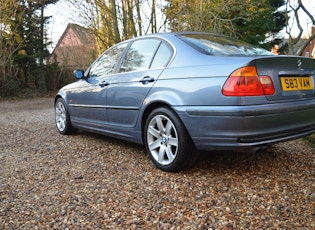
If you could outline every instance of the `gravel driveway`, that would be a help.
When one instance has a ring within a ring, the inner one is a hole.
[[[60,136],[54,126],[53,98],[10,100],[0,102],[0,229],[217,229],[315,229],[315,147],[308,142],[302,139],[276,145],[267,151],[259,154],[221,152],[203,153],[196,166],[190,170],[175,174],[163,172],[155,168],[146,155],[143,147],[141,146],[85,132],[72,136]]]

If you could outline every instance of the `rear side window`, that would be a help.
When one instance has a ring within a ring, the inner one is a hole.
[[[123,72],[138,71],[148,69],[150,68],[151,61],[155,54],[157,49],[160,45],[161,41],[157,39],[141,39],[143,40],[138,40],[133,42],[133,43],[130,47],[123,61],[119,72]]]
[[[150,68],[159,68],[166,67],[166,66],[170,60],[173,54],[173,50],[164,42],[162,42],[153,60]]]

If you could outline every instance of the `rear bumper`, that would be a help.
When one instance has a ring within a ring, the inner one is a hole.
[[[295,139],[309,135],[315,132],[315,99],[306,101],[248,106],[196,106],[174,107],[187,129],[197,149],[202,150],[206,150],[229,149],[238,150],[269,145],[279,142]]]

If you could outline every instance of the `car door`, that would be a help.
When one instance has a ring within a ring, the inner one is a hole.
[[[105,52],[91,65],[86,74],[87,76],[86,78],[81,80],[77,83],[81,86],[76,89],[76,92],[72,92],[69,96],[69,99],[72,112],[72,120],[77,124],[82,127],[86,126],[90,128],[99,129],[103,129],[104,125],[108,122],[106,107],[106,97],[108,86],[109,80],[115,70],[116,66],[124,51],[128,43],[124,43],[110,49]]]
[[[173,56],[173,48],[164,41],[154,38],[148,38],[146,39],[137,40],[132,43],[123,59],[117,74],[116,74],[111,77],[107,91],[107,104],[109,123],[112,127],[130,128],[135,126],[139,113],[139,111],[148,92],[151,88]]]

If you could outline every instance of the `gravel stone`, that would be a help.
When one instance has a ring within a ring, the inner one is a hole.
[[[251,153],[213,152],[202,153],[197,165],[191,169],[180,173],[166,173],[154,167],[145,152],[144,147],[99,135],[85,132],[70,136],[63,136],[58,133],[54,124],[53,97],[33,99],[7,100],[0,101],[0,230],[7,229],[222,229],[315,229],[315,150],[314,145],[304,139],[300,139],[275,145],[266,151],[255,154]]]

